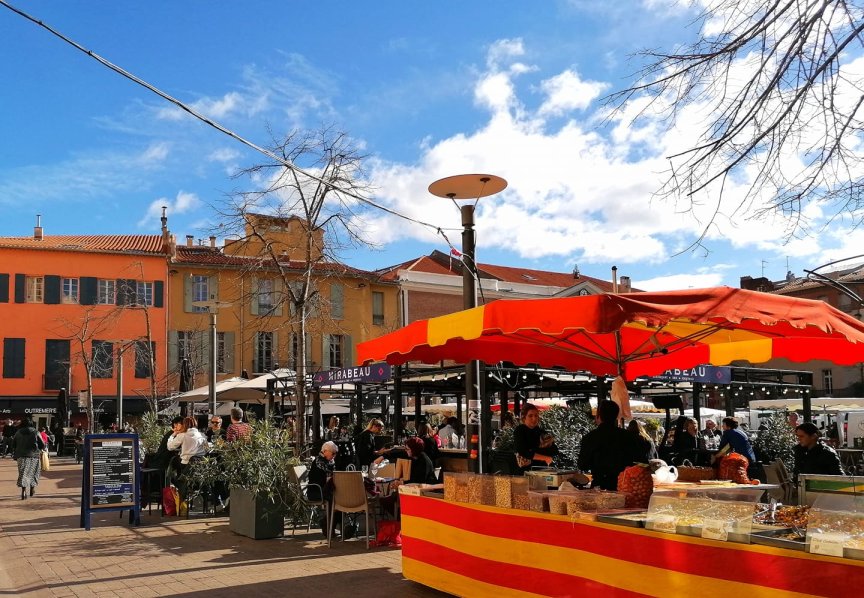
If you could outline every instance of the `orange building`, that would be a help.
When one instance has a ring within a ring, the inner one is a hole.
[[[166,374],[166,293],[166,258],[169,240],[163,216],[163,235],[44,235],[39,221],[31,237],[0,237],[0,319],[2,326],[0,389],[0,419],[17,419],[30,413],[40,423],[49,424],[57,414],[59,390],[64,388],[72,398],[91,387],[94,407],[110,421],[117,409],[119,366],[122,361],[122,391],[125,413],[142,412],[147,398],[158,393],[158,380]],[[76,421],[81,421],[83,410],[72,408]]]

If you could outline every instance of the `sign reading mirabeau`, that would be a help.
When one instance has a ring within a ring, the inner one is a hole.
[[[386,363],[375,363],[364,366],[357,366],[328,371],[319,372],[314,375],[313,380],[315,386],[324,386],[347,383],[357,383],[378,382],[387,380],[391,378],[391,366]]]

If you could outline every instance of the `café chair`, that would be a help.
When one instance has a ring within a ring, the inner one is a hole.
[[[376,530],[377,528],[377,518],[374,509],[378,502],[377,497],[370,497],[367,493],[362,472],[336,471],[333,474],[333,490],[330,507],[330,515],[328,519],[328,547],[332,546],[332,536],[336,512],[342,513],[342,529],[344,530],[345,514],[365,513],[366,548],[369,549],[369,541],[371,530],[369,524],[370,513]]]
[[[290,481],[297,491],[300,501],[308,511],[309,516],[307,524],[307,532],[311,531],[312,523],[316,513],[320,508],[327,516],[327,502],[324,498],[323,490],[319,485],[308,482],[308,468],[304,465],[298,465],[290,468],[289,471]],[[316,488],[319,499],[308,499],[307,490],[311,487]],[[292,524],[292,535],[294,535],[296,530],[296,519]]]
[[[389,463],[381,466],[376,470],[376,477],[385,478],[396,478],[396,463]]]

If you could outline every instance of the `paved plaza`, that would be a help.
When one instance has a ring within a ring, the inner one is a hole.
[[[8,456],[0,462],[0,595],[29,596],[119,596],[124,598],[154,596],[261,596],[442,597],[440,593],[401,578],[401,551],[393,548],[366,548],[363,539],[335,543],[329,549],[320,531],[307,533],[305,527],[292,536],[288,526],[285,538],[255,541],[230,532],[227,517],[162,518],[155,507],[151,516],[144,510],[139,528],[128,525],[126,517],[119,519],[117,512],[93,515],[91,531],[79,528],[81,469],[71,458],[52,458],[52,471],[44,472],[36,496],[22,501],[16,484],[17,464]]]

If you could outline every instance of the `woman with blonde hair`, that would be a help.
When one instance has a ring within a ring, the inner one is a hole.
[[[381,456],[387,449],[376,449],[375,436],[383,430],[384,425],[382,421],[378,419],[371,419],[367,426],[357,437],[355,443],[358,460],[360,468],[371,466],[372,463],[381,459]]]
[[[640,420],[632,419],[627,426],[627,431],[636,436],[636,439],[639,446],[639,454],[636,462],[648,464],[649,460],[658,458],[656,445],[644,429],[644,425]]]

